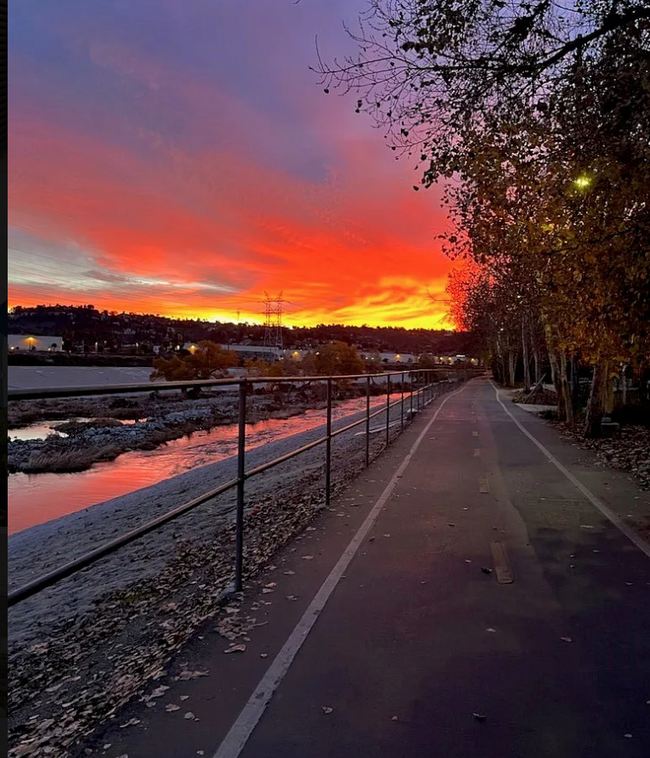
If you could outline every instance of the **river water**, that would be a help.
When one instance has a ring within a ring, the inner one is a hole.
[[[96,464],[86,471],[74,473],[12,474],[8,476],[8,526],[10,534],[157,483],[195,468],[236,455],[238,430],[236,425],[218,426],[208,432],[196,432],[189,437],[175,440],[153,451],[135,451],[123,454],[113,461]],[[309,410],[303,414],[286,419],[272,419],[247,425],[247,450],[309,430],[326,422],[326,410]],[[365,409],[365,397],[341,402],[333,411],[333,419],[337,420]],[[23,434],[34,436],[45,433],[50,424],[44,424],[37,430],[35,425]],[[385,397],[371,397],[371,406],[376,409],[386,402]],[[18,432],[10,431],[10,436],[16,436]]]

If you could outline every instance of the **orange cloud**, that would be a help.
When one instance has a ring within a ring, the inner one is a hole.
[[[45,247],[71,239],[83,253],[73,269],[50,261],[48,275],[31,284],[19,250],[10,261],[10,304],[89,301],[102,308],[155,312],[169,315],[227,319],[240,310],[242,318],[258,319],[263,292],[282,292],[293,304],[288,312],[288,324],[344,323],[433,327],[448,325],[444,305],[432,302],[427,292],[441,297],[451,265],[442,255],[436,236],[446,224],[436,190],[416,193],[410,187],[407,164],[393,162],[381,148],[381,140],[367,138],[367,124],[338,132],[332,115],[321,109],[306,119],[306,128],[316,128],[333,153],[331,163],[324,177],[312,178],[249,155],[248,142],[231,137],[227,148],[184,148],[142,128],[129,135],[137,141],[128,148],[57,127],[26,109],[11,129],[9,225],[41,238]],[[176,84],[188,113],[214,115],[204,98],[222,97],[196,82]],[[94,60],[129,76],[139,68],[136,61],[93,47]],[[154,92],[167,78],[150,65],[140,76]],[[235,118],[252,117],[242,105]]]

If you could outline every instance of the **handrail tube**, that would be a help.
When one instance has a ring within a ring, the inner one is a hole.
[[[213,498],[237,486],[238,479],[233,479],[216,488],[188,502],[183,504],[135,529],[56,569],[15,590],[8,593],[8,606],[10,607],[82,569],[99,559],[149,532]]]
[[[327,384],[327,401],[326,424],[326,459],[325,482],[325,499],[326,505],[328,508],[330,504],[331,484],[331,451],[332,429],[332,379],[328,377]]]
[[[386,446],[388,446],[390,442],[390,428],[389,424],[390,420],[390,377],[387,378],[386,399],[386,421],[385,426]]]
[[[332,437],[337,436],[375,417],[386,413],[386,409],[387,408],[383,407],[368,416],[354,422],[353,422],[346,426],[338,429],[332,432]],[[396,400],[391,403],[390,408],[394,407],[402,401]]]
[[[370,460],[370,448],[369,444],[370,428],[370,390],[371,378],[367,376],[366,385],[366,419],[365,454],[365,466],[368,467]]]
[[[245,496],[245,452],[246,430],[246,405],[247,385],[244,381],[239,387],[239,409],[237,468],[237,497],[236,520],[235,559],[235,592],[241,592],[243,583],[243,541]]]
[[[245,478],[248,479],[273,467],[287,461],[296,456],[313,448],[326,441],[326,437],[324,436],[314,441],[308,443],[273,460],[258,466],[246,472]]]
[[[368,445],[370,419],[383,413],[387,413],[387,430],[391,408],[403,402],[403,396],[390,404],[390,392],[387,393],[387,406],[369,414],[370,384],[373,377],[389,376],[388,372],[371,375],[357,375],[366,379],[367,385],[366,416],[335,431],[331,431],[331,414],[328,425],[328,434],[270,461],[245,472],[245,414],[247,385],[254,381],[243,379],[225,382],[240,386],[240,433],[238,441],[238,476],[214,489],[156,518],[54,570],[8,593],[8,607],[12,606],[86,567],[112,552],[234,487],[238,488],[237,507],[237,526],[236,589],[238,576],[240,588],[243,571],[243,487],[244,481],[275,466],[287,461],[361,424],[366,423],[366,450]],[[426,387],[414,391],[411,375],[411,412],[413,408],[413,393],[418,400]],[[327,380],[330,388],[329,394],[331,399],[331,380],[338,377],[317,377],[320,381]],[[176,382],[169,385],[197,386],[196,382]],[[224,384],[221,380],[207,381],[211,384],[217,382]],[[416,370],[412,373],[420,374],[423,370]],[[349,376],[339,378],[355,378]]]
[[[249,384],[279,384],[327,381],[328,376],[319,375],[315,376],[224,378],[216,379],[153,382],[113,385],[39,389],[8,389],[7,396],[9,401],[71,397],[95,395],[124,394],[142,392],[154,392],[179,389],[195,389],[224,386],[235,386],[245,382]],[[396,371],[371,374],[336,375],[329,377],[334,380],[363,379],[370,377],[378,378],[393,376],[402,372]],[[426,369],[412,369],[411,374],[422,374]]]

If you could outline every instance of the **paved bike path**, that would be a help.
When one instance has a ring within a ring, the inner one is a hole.
[[[647,509],[649,499],[625,475],[595,467],[592,457],[562,442],[544,422],[509,405],[510,417],[489,382],[475,379],[459,392],[435,402],[300,541],[278,558],[277,567],[246,593],[245,608],[252,603],[265,626],[252,631],[245,653],[224,655],[225,642],[206,629],[170,667],[169,691],[159,707],[147,708],[136,700],[117,716],[120,724],[135,716],[141,723],[124,731],[118,725],[100,731],[91,747],[104,755],[261,757],[390,756],[444,756],[448,758],[601,758],[650,755],[650,557],[628,539],[547,456],[551,455],[603,505],[631,522]],[[183,664],[211,671],[209,676],[192,682],[173,682],[174,670]],[[501,543],[514,581],[500,584],[495,570],[495,543]],[[355,534],[358,548],[336,578],[336,564]],[[179,712],[166,713],[166,702],[183,703]],[[520,428],[525,428],[545,447],[542,451]],[[261,585],[276,582],[271,592],[261,593]],[[255,707],[271,694],[267,708]],[[332,594],[322,603],[323,585]],[[184,719],[187,709],[198,719]]]

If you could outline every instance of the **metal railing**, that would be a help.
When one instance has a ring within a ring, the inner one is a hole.
[[[320,445],[325,444],[325,504],[329,507],[331,496],[331,463],[332,439],[365,423],[365,466],[370,464],[370,419],[386,413],[385,436],[386,447],[390,444],[390,409],[400,405],[400,432],[404,427],[406,414],[411,419],[422,408],[434,399],[468,377],[468,371],[452,371],[456,376],[454,380],[434,381],[440,373],[436,370],[418,369],[400,372],[334,376],[265,377],[145,383],[138,384],[39,390],[8,390],[8,401],[12,401],[154,392],[234,386],[239,388],[237,466],[237,477],[203,494],[63,565],[8,593],[8,606],[13,606],[87,567],[124,546],[229,490],[236,488],[234,592],[241,591],[243,582],[245,482],[251,478]],[[305,384],[314,382],[326,383],[327,393],[325,435],[270,461],[246,470],[246,412],[249,389],[257,385]],[[333,431],[332,424],[333,386],[336,381],[365,381],[366,404],[364,417]],[[386,405],[371,413],[371,389],[373,380],[386,377]],[[391,402],[391,380],[400,377],[401,397]],[[408,412],[405,414],[406,395],[405,388],[408,384]]]

